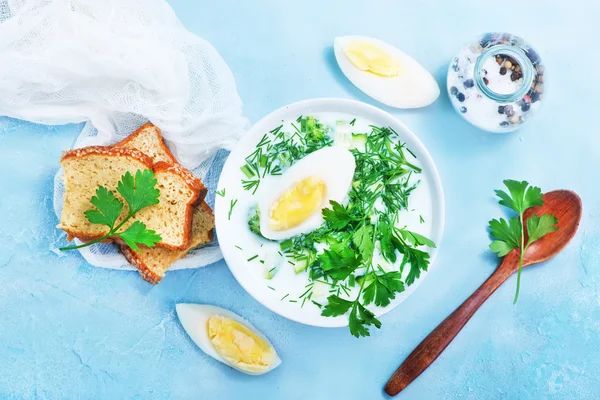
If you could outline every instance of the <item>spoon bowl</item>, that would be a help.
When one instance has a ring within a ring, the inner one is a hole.
[[[558,190],[547,193],[543,195],[544,202],[542,206],[536,207],[526,210],[524,215],[525,219],[535,215],[551,214],[557,217],[558,221],[558,230],[548,234],[532,244],[527,250],[524,259],[524,266],[545,262],[560,252],[570,241],[577,231],[582,214],[582,203],[580,198],[575,192],[564,190]]]

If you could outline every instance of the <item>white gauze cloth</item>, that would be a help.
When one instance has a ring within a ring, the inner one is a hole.
[[[74,146],[110,145],[126,137],[146,121],[151,121],[161,129],[169,147],[181,163],[202,178],[209,191],[208,202],[212,207],[219,174],[228,152],[218,149],[231,149],[247,127],[247,121],[242,117],[241,104],[232,74],[224,61],[209,43],[186,30],[165,0],[0,0],[0,114],[44,124],[86,123]],[[99,244],[79,250],[85,259],[94,266],[118,269],[132,269],[113,244]],[[219,260],[221,255],[216,242],[191,252],[187,258],[176,263],[171,269],[200,267]],[[64,187],[60,170],[55,177],[54,208],[58,219],[62,211]],[[64,234],[57,237],[53,250],[65,244]]]

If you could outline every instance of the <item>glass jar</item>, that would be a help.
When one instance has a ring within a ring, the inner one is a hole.
[[[507,33],[486,33],[473,43],[461,50],[457,57],[453,59],[448,71],[447,84],[450,100],[457,112],[472,124],[486,131],[499,133],[515,131],[539,109],[545,90],[545,71],[539,54],[521,38]]]

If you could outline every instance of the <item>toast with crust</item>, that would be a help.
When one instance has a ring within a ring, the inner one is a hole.
[[[178,164],[178,162],[164,142],[161,131],[154,125],[150,123],[146,123],[122,141],[114,145],[116,147],[130,148],[135,149],[149,156],[155,164],[162,161],[173,164]]]
[[[189,251],[196,247],[211,242],[213,237],[212,231],[214,227],[214,215],[207,203],[203,201],[194,209],[192,228],[192,237],[190,245],[186,250],[174,250],[158,247],[149,248],[145,247],[141,247],[139,253],[126,246],[120,244],[120,250],[130,264],[136,267],[143,278],[148,282],[155,285],[160,282],[165,275],[168,268],[176,261],[185,257]]]
[[[75,237],[85,241],[95,240],[108,233],[108,227],[89,223],[83,212],[90,208],[90,200],[99,186],[103,186],[110,190],[122,201],[116,189],[121,176],[128,172],[135,174],[136,170],[153,169],[157,180],[157,187],[160,191],[159,204],[147,207],[131,218],[123,227],[125,229],[136,220],[146,224],[147,228],[153,230],[163,238],[157,245],[176,250],[183,250],[189,247],[193,209],[194,205],[206,196],[206,189],[199,180],[178,164],[170,164],[162,161],[155,164],[150,157],[136,149],[124,147],[113,147],[93,146],[85,148],[67,151],[62,155],[61,162],[65,177],[65,202],[59,227],[69,234],[69,238]],[[126,216],[129,207],[125,204],[120,220]]]
[[[176,261],[186,256],[190,250],[201,245],[211,242],[213,237],[212,233],[214,226],[214,215],[207,202],[201,201],[193,210],[190,245],[184,250],[173,250],[156,246],[151,248],[141,247],[139,252],[134,251],[127,246],[120,244],[120,250],[130,264],[136,267],[143,278],[150,283],[157,284],[165,275],[168,268]],[[114,146],[119,147],[132,148],[142,151],[158,162],[165,161],[180,166],[164,142],[160,130],[152,124],[145,124],[128,137]]]

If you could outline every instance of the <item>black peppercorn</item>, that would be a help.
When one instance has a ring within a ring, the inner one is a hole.
[[[521,109],[523,112],[527,112],[530,108],[531,106],[529,105],[531,104],[525,103],[521,106]]]
[[[465,95],[462,93],[458,93],[457,97],[460,102],[464,102],[465,100]]]
[[[461,113],[465,113],[467,112],[467,108],[463,106],[463,107],[460,108]]]
[[[498,113],[500,114],[504,114],[505,110],[505,106],[499,106],[498,109]]]
[[[451,95],[456,96],[458,93],[458,89],[454,86],[453,85],[450,89],[450,91]]]
[[[507,69],[505,67],[501,67],[499,71],[499,72],[501,75],[505,75],[507,73]]]
[[[472,88],[474,86],[474,82],[473,79],[468,79],[463,82],[465,88]]]
[[[508,116],[509,117],[513,116],[515,113],[515,112],[512,105],[506,105],[504,109],[504,114]]]

